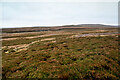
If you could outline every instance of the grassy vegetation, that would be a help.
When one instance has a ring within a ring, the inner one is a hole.
[[[73,79],[77,78],[82,79],[114,79],[112,80],[120,79],[120,59],[119,61],[120,54],[118,48],[119,47],[118,42],[118,38],[113,36],[103,37],[99,37],[79,38],[64,38],[67,36],[51,36],[57,38],[56,43],[48,43],[44,44],[43,42],[36,43],[30,46],[28,50],[19,52],[12,51],[12,49],[9,50],[11,50],[9,54],[5,53],[5,51],[8,49],[3,49],[2,52],[3,73],[3,78],[56,78]],[[35,39],[29,39],[29,41],[25,40],[22,39],[20,43],[19,40],[16,40],[18,45],[19,44],[26,43]],[[8,44],[12,45],[14,44],[15,46],[15,40],[12,41],[14,42],[7,42],[3,41],[3,45],[8,45]]]
[[[61,38],[69,36],[71,36],[71,34],[66,34],[68,35],[56,35],[44,37],[34,38],[30,39],[22,38],[22,37],[15,40],[6,40],[2,42],[2,46],[10,46],[24,44],[28,44],[34,41],[43,39],[47,38],[56,37],[54,38],[59,38],[60,37]]]
[[[37,38],[32,39],[28,39],[20,38],[21,39],[11,40],[7,40],[2,42],[2,46],[10,46],[22,44],[28,44],[39,39],[42,39],[40,38],[39,38],[35,39]]]
[[[34,34],[28,33],[23,33],[25,34],[21,34],[12,36],[2,36],[2,39],[9,38],[17,38],[28,37],[41,35],[44,35],[44,33],[38,33]]]

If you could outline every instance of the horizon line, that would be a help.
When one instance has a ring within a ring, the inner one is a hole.
[[[116,26],[117,28],[118,24],[103,24],[93,23],[89,23],[87,24],[69,24],[57,25],[50,26],[46,25],[42,25],[32,26],[19,26],[7,27],[2,26],[4,27],[1,26],[0,29],[7,28],[21,28],[34,27],[54,27],[67,26],[74,25],[72,26],[77,25],[103,25],[112,26]]]

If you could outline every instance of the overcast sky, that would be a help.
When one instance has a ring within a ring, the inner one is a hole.
[[[88,2],[87,1],[89,0],[84,0],[84,2],[82,2],[79,0],[66,0],[66,2],[62,0],[61,1],[53,0],[42,0],[37,2],[37,0],[28,0],[30,1],[26,0],[20,2],[14,1],[16,0],[11,0],[11,3],[10,0],[2,0],[2,3],[0,3],[0,11],[1,9],[0,15],[3,15],[1,16],[0,17],[0,23],[3,28],[8,27],[23,27],[40,26],[53,26],[77,24],[100,24],[117,25],[118,23],[118,5],[117,0],[109,0],[109,2],[104,2],[105,0],[103,2],[96,0],[92,0]]]

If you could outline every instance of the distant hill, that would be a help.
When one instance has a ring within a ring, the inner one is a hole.
[[[94,27],[98,28],[103,27],[118,27],[116,26],[108,25],[96,24],[82,24],[78,25],[64,25],[64,27]],[[62,25],[62,27],[63,27],[63,26]]]
[[[104,25],[100,24],[83,24],[79,25],[68,25],[58,26],[44,27],[39,26],[35,27],[37,26],[32,27],[28,27],[14,28],[3,28],[2,31],[4,33],[14,33],[27,32],[33,32],[46,31],[56,31],[61,30],[74,29],[86,29],[99,28],[117,28],[117,26]]]

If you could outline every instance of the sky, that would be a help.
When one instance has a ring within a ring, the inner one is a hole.
[[[106,0],[100,1],[96,0],[91,0],[91,2],[87,0],[82,1],[78,0],[65,0],[58,0],[60,1],[54,0],[43,0],[39,1],[35,0],[21,0],[21,2],[16,0],[2,0],[2,2],[0,4],[0,15],[3,15],[1,16],[0,17],[0,27],[5,28],[20,27],[24,27],[41,26],[54,26],[69,25],[86,24],[100,24],[113,25],[117,25],[118,23],[118,4],[117,0],[113,0],[105,1]]]

